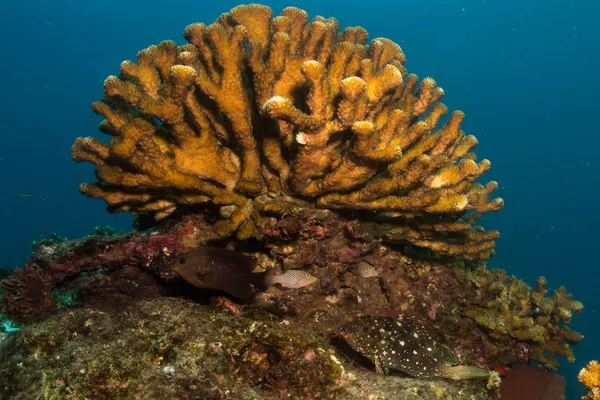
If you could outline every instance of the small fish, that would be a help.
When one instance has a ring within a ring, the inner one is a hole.
[[[372,360],[375,364],[377,371],[386,374],[392,369],[398,370],[415,377],[420,378],[440,377],[454,379],[487,379],[490,375],[489,370],[466,366],[458,366],[456,358],[449,349],[442,344],[437,342],[428,334],[426,329],[414,319],[399,320],[392,317],[362,316],[343,326],[340,330],[340,334],[353,349]]]
[[[369,263],[365,261],[362,261],[358,264],[357,269],[358,275],[364,278],[368,278],[377,277],[379,276],[379,274],[376,267]]]
[[[25,192],[21,193],[20,192],[20,196],[25,197],[30,197],[34,196],[33,194]]]
[[[49,196],[43,196],[43,198],[42,196],[40,200],[43,201],[47,199],[48,199]]]
[[[305,271],[299,270],[288,270],[278,276],[273,274],[267,275],[268,279],[267,280],[268,285],[279,284],[285,288],[296,289],[304,287],[309,285],[317,281],[317,278]]]
[[[275,284],[279,284],[287,288],[300,288],[314,283],[317,279],[307,272],[296,270],[289,270],[279,275],[275,275],[275,270],[255,273],[256,260],[252,257],[233,251],[221,248],[205,246],[201,246],[180,256],[176,264],[173,264],[170,268],[189,283],[197,287],[224,291],[239,299],[248,299],[254,294],[255,290],[262,291]]]

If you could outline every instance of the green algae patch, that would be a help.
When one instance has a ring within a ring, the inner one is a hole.
[[[333,398],[345,381],[343,371],[325,340],[309,332],[274,321],[258,321],[236,316],[180,299],[164,299],[137,303],[112,314],[88,309],[73,310],[26,328],[2,342],[0,378],[4,398],[19,399],[104,399],[154,399],[158,398],[203,399]]]

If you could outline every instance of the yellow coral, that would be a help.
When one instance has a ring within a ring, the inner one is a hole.
[[[588,363],[588,365],[579,372],[578,377],[579,381],[585,385],[586,389],[586,395],[582,397],[582,400],[600,400],[600,365],[597,360],[593,360]]]
[[[471,259],[490,257],[497,231],[484,235],[462,219],[468,212],[481,213],[500,210],[502,199],[489,200],[489,195],[498,185],[494,182],[484,186],[474,181],[491,167],[487,159],[477,163],[471,151],[478,141],[460,129],[465,114],[455,110],[444,124],[439,123],[448,110],[439,100],[444,94],[433,79],[407,75],[401,48],[389,39],[377,38],[366,44],[368,32],[356,26],[340,31],[336,19],[317,17],[309,22],[305,11],[291,7],[274,17],[270,8],[259,5],[241,5],[224,14],[211,25],[190,24],[183,33],[189,44],[178,46],[170,40],[140,51],[135,62],[123,61],[120,75],[107,78],[104,85],[104,99],[93,104],[93,111],[106,117],[99,129],[113,137],[108,145],[91,138],[78,138],[73,147],[73,160],[95,163],[98,183],[81,185],[83,194],[106,200],[110,211],[123,211],[163,218],[179,207],[211,202],[227,209],[227,217],[217,225],[220,236],[235,233],[243,237],[258,235],[264,220],[257,216],[256,197],[285,195],[311,199],[320,207],[343,209],[363,209],[396,213],[393,224],[406,234],[401,242]],[[453,226],[452,230],[430,230],[432,224]]]
[[[580,342],[584,336],[566,326],[571,322],[572,314],[583,312],[583,305],[562,287],[554,291],[552,297],[548,297],[547,282],[545,277],[539,277],[536,288],[532,289],[524,282],[508,275],[503,270],[495,269],[489,270],[484,268],[468,272],[470,280],[481,289],[475,306],[464,310],[463,315],[473,320],[493,337],[501,339],[513,338],[519,341],[529,342],[532,348],[531,359],[546,368],[552,370],[557,369],[559,365],[554,356],[561,356],[571,363],[575,361],[574,353],[570,345]]]

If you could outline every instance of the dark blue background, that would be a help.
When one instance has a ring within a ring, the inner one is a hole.
[[[563,284],[587,306],[583,315],[575,317],[573,326],[588,337],[576,347],[577,364],[561,368],[568,380],[571,400],[581,391],[575,374],[589,359],[599,358],[598,283],[599,202],[600,144],[597,121],[600,89],[600,56],[597,51],[600,40],[600,1],[465,0],[373,1],[357,2],[303,0],[292,3],[274,1],[267,2],[277,12],[289,4],[304,8],[311,15],[336,16],[342,26],[361,25],[369,31],[371,38],[381,36],[391,38],[402,46],[408,58],[407,68],[421,77],[432,76],[446,91],[445,104],[466,112],[465,130],[479,137],[478,156],[492,160],[493,168],[485,178],[499,180],[506,206],[501,213],[485,218],[485,225],[502,232],[491,266],[505,269],[534,285],[537,275],[545,275],[553,288]],[[0,264],[22,265],[35,237],[53,232],[72,239],[89,233],[97,224],[129,229],[130,216],[106,214],[102,201],[87,199],[77,193],[80,181],[94,181],[91,165],[75,165],[70,158],[70,147],[77,136],[97,135],[98,118],[90,110],[90,104],[102,96],[102,81],[109,75],[118,73],[120,61],[135,58],[136,51],[169,38],[183,44],[182,31],[187,24],[198,21],[209,23],[236,4],[233,0],[210,4],[204,1],[147,0],[63,1],[22,0],[3,3],[0,15],[0,130]],[[32,192],[36,197],[20,197],[21,192]]]

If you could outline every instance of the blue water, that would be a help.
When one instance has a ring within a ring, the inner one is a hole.
[[[479,137],[478,156],[492,160],[492,170],[485,177],[499,181],[506,205],[500,214],[486,217],[485,226],[502,232],[491,266],[505,269],[533,285],[538,274],[547,276],[550,286],[564,285],[587,306],[583,314],[574,318],[573,326],[587,336],[575,349],[577,363],[560,368],[569,383],[569,399],[577,399],[581,390],[575,374],[590,359],[599,358],[600,300],[596,292],[600,277],[598,257],[599,233],[600,134],[596,118],[600,104],[600,55],[597,50],[600,39],[600,1],[447,0],[379,1],[358,2],[304,0],[291,3],[275,1],[266,2],[278,12],[289,4],[305,9],[311,15],[336,16],[342,25],[362,25],[373,37],[385,36],[401,44],[407,56],[407,68],[421,77],[432,76],[446,91],[445,104],[466,112],[465,130]],[[79,182],[93,181],[92,166],[72,163],[69,150],[76,136],[101,136],[95,128],[101,119],[90,111],[90,104],[101,97],[103,79],[118,72],[120,61],[135,58],[136,51],[169,38],[183,44],[182,29],[193,21],[209,22],[238,3],[224,0],[210,4],[204,1],[150,0],[60,1],[22,0],[3,3],[0,15],[0,121],[0,264],[22,265],[35,237],[53,232],[71,238],[87,235],[98,224],[129,230],[130,216],[106,214],[103,201],[88,199],[78,194]],[[34,197],[21,197],[20,192],[31,192]]]

